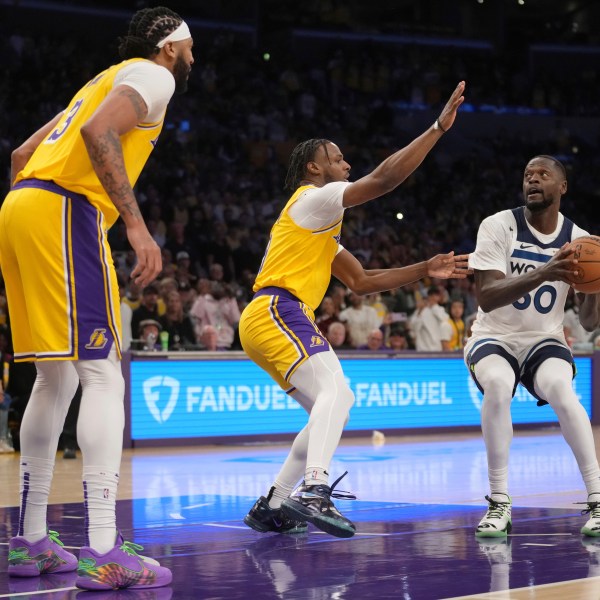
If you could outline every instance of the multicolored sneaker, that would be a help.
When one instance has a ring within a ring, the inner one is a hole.
[[[487,512],[476,528],[475,537],[506,537],[512,528],[511,513],[511,500],[510,496],[506,495],[507,501],[501,502],[493,500],[490,496],[484,496],[489,504]]]
[[[336,485],[347,473],[347,471],[330,486],[322,484],[314,485],[301,484],[282,504],[282,510],[290,519],[310,522],[323,531],[337,537],[346,538],[352,537],[356,530],[355,525],[338,511],[331,500],[331,497],[346,499],[356,499],[355,495],[348,492],[333,492]]]
[[[140,555],[138,551],[144,549],[140,545],[125,541],[119,532],[116,540],[116,544],[111,550],[104,554],[100,554],[89,547],[82,547],[77,568],[78,576],[75,585],[80,588],[88,590],[131,589],[145,589],[165,586],[172,582],[172,572],[167,568],[162,566],[154,559]]]
[[[582,510],[582,514],[589,514],[589,518],[580,531],[584,535],[590,537],[600,537],[600,502],[596,501],[588,501],[584,504],[588,505],[586,509]]]
[[[268,532],[273,532],[283,534],[298,534],[305,533],[308,529],[307,522],[290,519],[280,508],[274,509],[269,506],[267,498],[262,495],[250,510],[243,520],[245,524],[256,531],[263,533]]]
[[[9,543],[8,565],[8,575],[16,577],[36,577],[43,574],[58,573],[73,571],[77,568],[77,558],[63,548],[64,544],[60,541],[58,532],[49,530],[46,537],[34,543],[28,542],[25,538],[17,536],[12,538]]]

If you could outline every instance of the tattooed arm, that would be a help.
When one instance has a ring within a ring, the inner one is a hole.
[[[89,120],[81,127],[81,134],[87,149],[93,167],[106,192],[124,220],[129,241],[136,254],[138,263],[130,275],[138,285],[145,286],[155,279],[162,268],[160,249],[148,232],[126,172],[120,137],[144,120],[147,114],[147,106],[139,93],[129,86],[119,85],[113,89]]]

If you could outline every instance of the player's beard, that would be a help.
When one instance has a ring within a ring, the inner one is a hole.
[[[537,201],[530,201],[526,199],[526,207],[532,212],[540,212],[544,210],[552,205],[554,201],[552,197],[547,197],[543,195],[543,198],[541,202]]]
[[[175,93],[179,94],[186,93],[188,86],[188,79],[190,71],[190,67],[180,55],[176,60],[174,65],[173,74],[175,81]]]

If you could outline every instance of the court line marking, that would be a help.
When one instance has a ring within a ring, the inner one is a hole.
[[[554,547],[558,544],[552,544],[534,543],[523,543],[522,546],[535,546],[550,547]]]
[[[53,594],[57,592],[67,591],[80,590],[80,588],[74,587],[56,588],[49,590],[44,590],[28,592],[24,592],[4,594],[0,594],[0,598],[28,597],[38,595],[47,594],[45,595]]]
[[[583,578],[553,583],[531,586],[527,586],[519,588],[512,588],[491,592],[448,598],[445,600],[472,600],[476,598],[494,600],[507,600],[508,597],[512,598],[515,592],[528,592],[528,598],[542,598],[542,596],[537,596],[536,592],[539,590],[547,590],[563,586],[571,586],[577,582],[588,587],[594,587],[594,590],[597,590],[597,586],[600,581],[600,576],[595,577]]]
[[[576,534],[566,532],[568,533],[510,533],[507,537],[543,537],[541,536],[553,537],[559,535],[574,535]]]

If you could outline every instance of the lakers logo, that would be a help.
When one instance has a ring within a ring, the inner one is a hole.
[[[311,342],[310,347],[314,347],[323,346],[325,343],[323,339],[319,336],[312,336],[311,338]]]
[[[95,329],[90,336],[90,340],[85,346],[86,349],[94,349],[99,350],[104,348],[108,342],[108,340],[105,335],[107,329]]]

